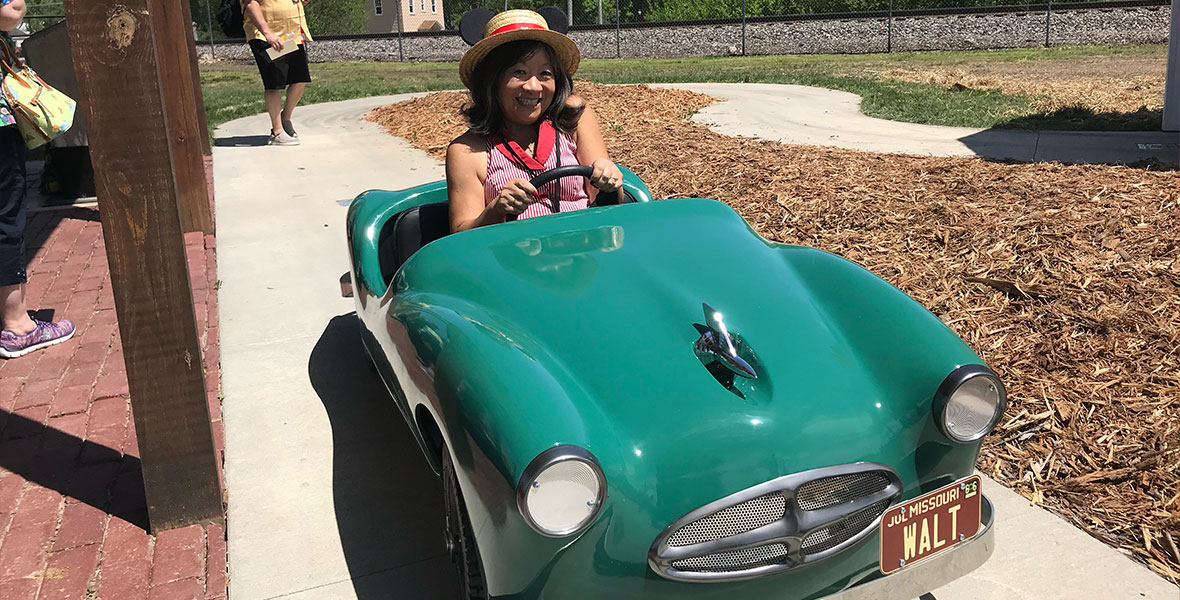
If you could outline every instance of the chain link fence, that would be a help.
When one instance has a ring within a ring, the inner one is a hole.
[[[1171,11],[1167,0],[1139,0],[1030,3],[1016,0],[309,0],[309,16],[318,2],[361,1],[366,5],[369,34],[323,35],[313,29],[317,41],[308,48],[312,61],[362,60],[367,61],[457,61],[467,47],[456,33],[458,19],[468,10],[481,7],[496,12],[510,8],[530,8],[554,4],[571,16],[570,34],[586,58],[667,58],[705,56],[879,52],[982,49],[1066,45],[1167,43]],[[199,52],[223,59],[249,60],[249,54],[241,41],[220,41],[211,15],[220,0],[194,0],[194,17],[199,27],[203,18],[215,29],[212,44],[205,33]]]
[[[998,48],[1090,44],[1167,43],[1170,12],[1168,0],[1140,0],[1031,3],[1018,0],[308,0],[309,16],[319,3],[350,3],[367,15],[367,33],[316,36],[312,60],[374,60],[417,61],[457,60],[466,48],[455,32],[459,18],[468,10],[481,7],[496,12],[510,8],[536,8],[547,5],[558,6],[570,16],[571,35],[587,58],[636,58],[817,53],[855,53]],[[189,0],[201,53],[233,59],[249,59],[240,41],[225,39],[214,18],[221,0]],[[27,19],[14,34],[19,39],[65,19],[61,0],[27,0]]]

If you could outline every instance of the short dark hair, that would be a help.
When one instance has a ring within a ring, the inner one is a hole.
[[[471,97],[473,102],[461,109],[468,122],[471,131],[483,135],[499,134],[503,126],[503,115],[498,93],[498,83],[503,75],[511,66],[529,58],[538,51],[546,52],[554,71],[555,93],[552,102],[541,118],[551,121],[559,129],[567,133],[573,133],[585,106],[565,106],[572,91],[572,79],[549,44],[534,40],[518,40],[502,44],[491,51],[475,68],[472,75]]]

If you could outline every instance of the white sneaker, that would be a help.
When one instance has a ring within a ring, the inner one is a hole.
[[[299,145],[301,141],[297,138],[289,135],[285,132],[281,131],[280,132],[271,134],[268,143],[269,145],[290,146]]]

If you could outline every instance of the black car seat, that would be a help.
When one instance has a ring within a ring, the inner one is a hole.
[[[391,227],[387,225],[379,246],[379,258],[383,277],[386,282],[390,281],[406,260],[425,245],[450,233],[450,224],[448,202],[443,201],[421,205],[404,210],[390,219]]]

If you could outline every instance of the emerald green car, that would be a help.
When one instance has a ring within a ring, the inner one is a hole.
[[[352,269],[340,282],[355,299],[364,345],[427,459],[443,479],[447,539],[466,597],[535,599],[719,598],[724,599],[915,598],[969,572],[991,556],[994,514],[973,472],[982,439],[1001,417],[1007,399],[1001,381],[966,344],[921,305],[860,266],[821,250],[768,242],[727,205],[708,199],[651,200],[650,192],[634,174],[624,170],[626,202],[495,225],[450,235],[444,181],[400,191],[365,191],[350,205],[347,227]],[[586,175],[586,168],[566,167],[534,178],[534,186],[563,173]]]

